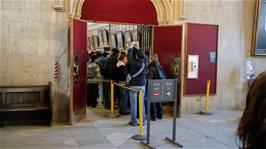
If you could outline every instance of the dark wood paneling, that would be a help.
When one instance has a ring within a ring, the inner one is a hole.
[[[51,103],[51,84],[44,86],[5,86],[7,87],[0,86],[0,108],[1,126],[4,124],[13,124],[17,123],[22,124],[31,123],[48,122],[50,123],[52,119],[52,108],[50,103]]]

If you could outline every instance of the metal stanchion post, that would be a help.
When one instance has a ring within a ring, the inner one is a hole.
[[[205,111],[203,111],[203,110],[199,112],[199,114],[204,115],[212,115],[213,113],[214,112],[210,112],[209,109],[209,97],[210,87],[211,81],[209,80],[207,81],[206,94],[206,98],[205,107]]]
[[[140,90],[139,93],[139,135],[143,136],[142,135],[143,133],[143,111],[142,96],[142,90]]]
[[[147,130],[146,134],[147,138],[146,139],[146,143],[145,141],[141,141],[141,143],[151,149],[157,149],[151,145],[150,142],[150,105],[151,103],[149,98],[148,97],[147,104],[147,111],[148,115],[147,116],[147,126],[146,130],[147,128],[146,132]]]
[[[115,118],[121,116],[117,113],[114,113],[114,87],[115,83],[112,79],[110,82],[111,94],[110,92],[111,98],[110,96],[111,100],[110,98],[111,102],[111,103],[110,107],[111,105],[110,109],[111,113],[108,113],[108,116],[112,118]]]
[[[111,83],[111,112],[113,115],[114,111],[114,83],[112,79],[110,85]]]
[[[143,134],[143,102],[142,104],[143,98],[143,94],[142,90],[139,90],[139,134],[132,136],[133,139],[138,140],[145,140],[146,138]]]
[[[168,137],[165,137],[165,139],[175,145],[180,148],[183,148],[183,145],[179,144],[181,143],[176,142],[176,122],[177,108],[177,101],[175,97],[174,103],[174,108],[173,106],[174,111],[173,120],[173,128],[172,135],[172,139]],[[177,88],[177,83],[175,83],[176,87],[174,88]],[[178,96],[174,96],[176,97]]]

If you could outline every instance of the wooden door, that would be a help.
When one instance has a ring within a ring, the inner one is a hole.
[[[86,72],[87,50],[87,22],[77,19],[73,18],[71,19],[70,32],[70,47],[71,45],[70,52],[70,123],[73,124],[81,120],[86,117],[86,111],[87,99],[86,94],[87,88],[86,83],[87,85]]]

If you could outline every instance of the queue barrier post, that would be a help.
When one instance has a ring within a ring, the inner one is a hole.
[[[146,138],[143,134],[143,91],[141,89],[138,91],[138,95],[139,103],[138,101],[139,105],[139,134],[132,136],[132,139],[137,140],[145,140]]]
[[[139,125],[138,134],[131,137],[136,140],[145,140],[146,138],[143,134],[143,93],[142,89],[138,90],[122,85],[117,83],[112,80],[110,81],[111,87],[111,115],[114,114],[114,85],[116,85],[120,87],[124,88],[128,90],[133,91],[138,93],[139,105]]]
[[[114,82],[112,79],[110,85],[111,85],[110,89],[111,87],[111,109],[110,107],[111,111],[112,115],[114,112]]]
[[[204,115],[212,115],[213,113],[214,112],[210,112],[209,109],[209,94],[210,90],[211,80],[207,80],[206,93],[205,109],[205,111],[203,110],[199,111],[199,114]]]
[[[140,143],[151,149],[156,149],[156,147],[152,146],[150,142],[150,103],[163,102],[174,102],[174,108],[173,106],[174,111],[173,116],[173,121],[172,138],[166,137],[165,138],[167,141],[175,145],[180,148],[183,148],[183,145],[177,142],[176,141],[176,124],[177,106],[177,87],[178,89],[177,83],[178,83],[177,79],[163,79],[159,80],[148,80],[148,103],[147,108],[148,106],[147,112],[148,110],[147,125],[147,137],[146,142],[142,141]]]

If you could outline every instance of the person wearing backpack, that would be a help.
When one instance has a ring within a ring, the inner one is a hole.
[[[180,77],[180,57],[173,57],[170,59],[169,74],[169,78],[177,78],[179,81]]]
[[[90,59],[87,65],[87,77],[88,81],[87,86],[87,106],[89,106],[96,107],[98,103],[97,100],[97,99],[99,96],[99,94],[98,81],[97,81],[100,77],[100,68],[98,64],[95,61],[97,57],[96,54],[92,54],[90,57]]]
[[[128,69],[129,74],[127,77],[127,83],[129,87],[134,89],[139,90],[141,89],[143,93],[142,99],[143,115],[143,125],[145,122],[146,117],[145,113],[144,98],[145,92],[146,76],[146,72],[147,68],[145,56],[144,51],[135,47],[132,46],[132,48],[129,48],[128,51]],[[129,123],[129,125],[133,126],[137,126],[139,124],[137,120],[137,114],[138,108],[137,110],[138,100],[138,96],[137,98],[138,93],[134,91],[129,91],[130,102],[131,112],[131,120]]]
[[[154,53],[152,55],[151,53],[150,60],[149,58],[150,63],[148,67],[147,76],[148,79],[166,79],[165,74],[158,60],[158,55]],[[163,116],[162,103],[158,103],[160,102],[156,103],[151,103],[150,108],[151,106],[150,110],[151,116],[151,120],[155,121],[157,116],[158,119],[162,119]]]

